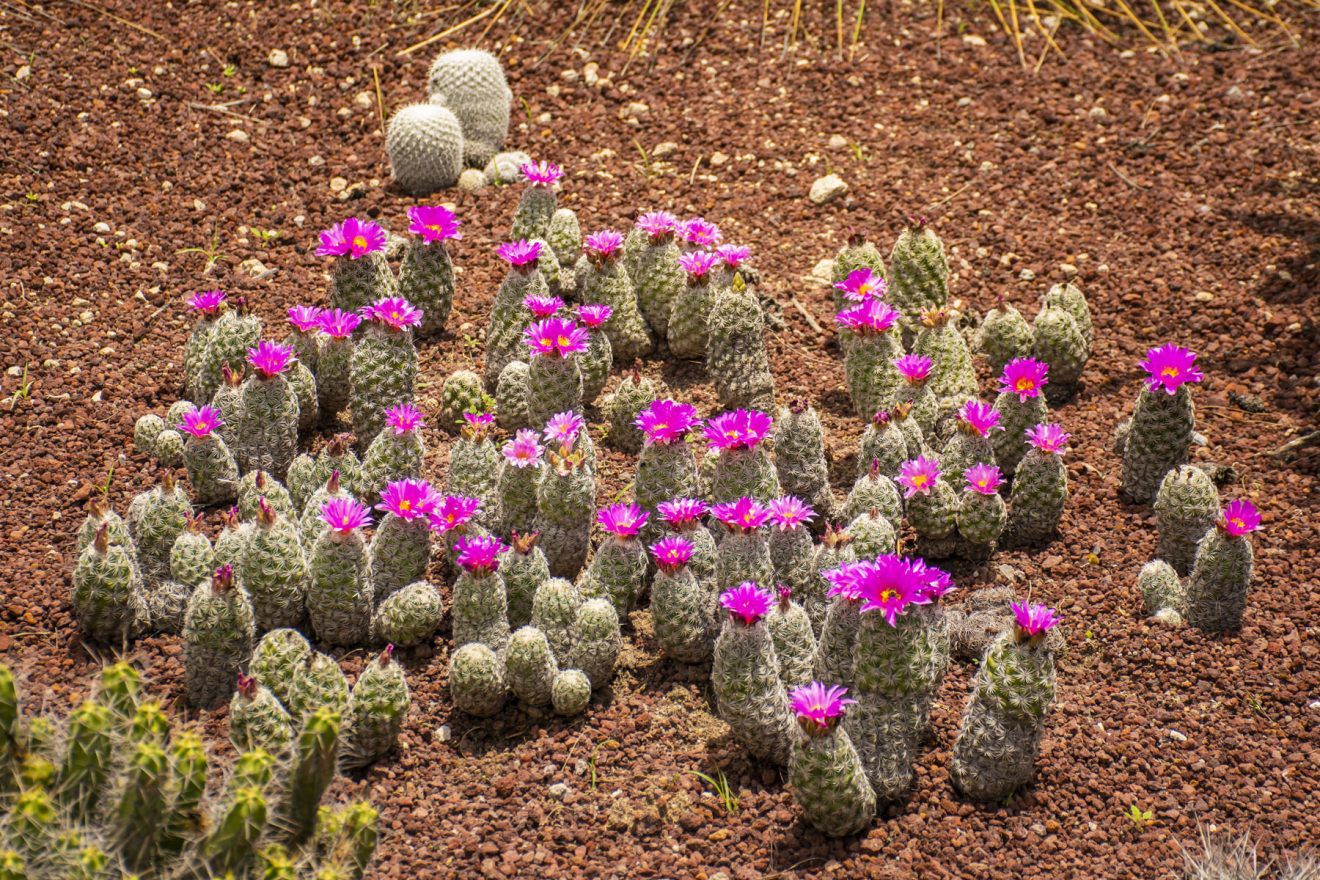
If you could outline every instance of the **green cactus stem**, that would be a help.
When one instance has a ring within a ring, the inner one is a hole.
[[[375,762],[390,752],[395,746],[411,705],[411,698],[403,669],[393,658],[393,645],[387,645],[384,651],[363,669],[352,689],[345,718],[345,745],[343,751],[343,762],[346,767],[363,767]]]

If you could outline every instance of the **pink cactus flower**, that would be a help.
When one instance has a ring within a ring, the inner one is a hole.
[[[316,252],[316,256],[342,256],[346,255],[355,260],[372,253],[383,251],[386,244],[386,234],[380,226],[372,222],[350,217],[320,233],[320,245]]]
[[[682,254],[679,258],[679,265],[687,275],[690,283],[697,283],[706,278],[714,267],[717,259],[713,253],[698,251]]]
[[[911,498],[917,494],[928,495],[934,488],[941,474],[938,463],[934,460],[919,456],[918,458],[904,462],[900,467],[900,473],[897,482],[905,487],[905,498]]]
[[[754,448],[769,435],[774,421],[768,414],[754,410],[740,409],[724,413],[707,421],[704,426],[704,433],[710,447],[718,450],[738,448]]]
[[[1012,602],[1010,607],[1013,614],[1016,626],[1020,633],[1028,637],[1036,637],[1041,636],[1059,623],[1060,618],[1054,610],[1043,604],[1023,602]]]
[[[1218,525],[1226,534],[1236,537],[1247,534],[1260,528],[1261,518],[1258,510],[1252,502],[1242,499],[1229,501],[1224,507]]]
[[[284,372],[292,363],[295,359],[292,347],[264,340],[260,340],[256,346],[247,349],[247,360],[262,378],[270,379]]]
[[[854,303],[862,303],[871,299],[883,299],[887,294],[887,281],[881,276],[875,273],[869,268],[864,267],[852,271],[844,281],[836,282],[833,286],[842,293],[844,299]]]
[[[622,247],[624,239],[622,235],[616,231],[610,230],[602,230],[587,236],[584,242],[584,251],[597,258],[606,258],[615,255]]]
[[[323,311],[320,317],[319,324],[320,328],[326,335],[336,339],[348,339],[360,325],[363,319],[360,314],[353,312],[346,312],[337,308]]]
[[[480,576],[495,572],[499,565],[499,555],[507,548],[499,538],[491,535],[465,536],[457,539],[454,544],[456,555],[455,563],[468,573]]]
[[[898,312],[881,299],[871,298],[838,313],[835,318],[837,324],[845,329],[864,335],[876,335],[886,332],[894,326],[898,319]]]
[[[222,290],[208,290],[193,293],[187,301],[189,307],[207,316],[211,316],[217,313],[224,306],[227,296]]]
[[[919,385],[925,382],[929,376],[933,365],[932,359],[923,355],[913,354],[906,354],[894,359],[893,363],[900,375],[910,384]]]
[[[553,415],[543,430],[543,436],[548,443],[557,443],[563,448],[571,447],[576,441],[580,433],[584,430],[586,425],[585,420],[579,413],[569,411]]]
[[[479,498],[449,495],[441,498],[428,518],[432,529],[441,533],[463,528],[468,524],[479,510],[481,503]]]
[[[790,707],[802,725],[812,725],[821,730],[831,729],[845,713],[847,706],[855,704],[856,700],[846,698],[847,688],[840,686],[829,686],[814,680],[810,684],[793,689],[789,694]]]
[[[669,536],[652,545],[650,549],[658,567],[667,574],[673,574],[688,564],[693,556],[693,546],[687,539],[677,536]]]
[[[643,434],[647,444],[666,445],[681,440],[695,427],[699,424],[694,407],[690,404],[677,402],[671,399],[655,401],[638,415],[635,421],[636,426]]]
[[[860,602],[862,598],[859,588],[859,582],[864,570],[859,563],[850,562],[833,569],[822,571],[821,575],[829,585],[826,596],[841,597],[847,601]]]
[[[1037,425],[1025,432],[1029,443],[1036,448],[1047,453],[1062,454],[1070,438],[1069,434],[1063,431],[1060,425],[1052,423],[1046,423]]]
[[[691,498],[679,498],[657,504],[657,511],[661,519],[671,526],[676,527],[688,526],[699,522],[709,511],[709,505],[703,500]]]
[[[762,590],[755,582],[747,581],[724,592],[720,598],[720,603],[730,614],[733,619],[747,626],[753,625],[764,618],[773,604],[772,595]]]
[[[1049,365],[1033,358],[1026,357],[1015,359],[1006,364],[1000,379],[1000,392],[1016,394],[1022,402],[1037,397],[1048,382]]]
[[[723,262],[728,269],[736,269],[750,257],[750,247],[739,245],[725,244],[716,248],[714,252],[717,258]]]
[[[722,234],[717,226],[701,217],[694,217],[678,225],[677,232],[687,243],[695,247],[704,248],[711,248],[719,245],[722,240]]]
[[[544,161],[537,163],[524,163],[519,166],[520,171],[528,183],[534,186],[552,187],[559,181],[563,174],[562,168],[558,165]]]
[[[425,480],[406,479],[388,483],[381,495],[381,502],[375,509],[386,512],[406,521],[429,516],[440,501],[440,497]]]
[[[414,206],[408,208],[406,212],[410,223],[408,232],[420,236],[425,242],[430,242],[461,239],[462,235],[459,229],[461,223],[453,212],[442,206]]]
[[[225,424],[217,407],[205,405],[184,413],[181,422],[174,426],[176,430],[198,438],[203,438],[208,436],[215,430]]]
[[[513,267],[525,267],[529,269],[537,264],[543,244],[539,241],[518,240],[520,241],[502,243],[497,249],[497,254]]]
[[[311,333],[320,329],[323,315],[323,310],[317,306],[302,305],[291,307],[287,313],[289,322],[295,329],[302,333]]]
[[[504,445],[502,449],[503,456],[509,465],[521,469],[538,466],[541,462],[541,457],[544,450],[538,441],[540,436],[532,429],[521,429],[516,432],[515,437]]]
[[[979,400],[969,399],[959,411],[959,417],[966,424],[978,435],[982,437],[988,437],[991,430],[1004,430],[999,423],[1001,415],[994,407]]]
[[[561,297],[529,295],[523,301],[523,305],[538,318],[548,318],[556,314],[566,306]]]
[[[781,531],[787,531],[797,529],[813,519],[816,515],[813,509],[802,500],[794,496],[784,496],[773,500],[769,504],[770,522]]]
[[[926,601],[917,604],[926,604],[926,602],[936,602],[951,593],[957,590],[950,574],[942,569],[928,565],[921,559],[917,558],[909,560],[915,574],[923,584],[921,592]]]
[[[420,325],[423,317],[422,311],[400,297],[382,299],[362,309],[364,317],[381,323],[393,330],[398,331]]]
[[[577,310],[578,317],[587,328],[592,329],[599,327],[609,320],[613,311],[611,306],[600,304],[578,305]]]
[[[384,413],[386,424],[396,435],[401,435],[424,427],[423,414],[410,403],[405,403],[386,408]]]
[[[964,479],[969,490],[983,495],[990,496],[997,494],[1001,481],[1001,471],[997,466],[979,463],[971,466],[964,471]]]
[[[669,212],[659,211],[642,214],[636,222],[635,226],[653,241],[674,234],[678,224],[677,218]]]
[[[571,319],[561,318],[548,318],[528,326],[524,331],[524,340],[530,351],[532,357],[556,356],[562,358],[567,358],[586,349],[589,337],[588,332]]]
[[[743,497],[735,501],[714,505],[712,509],[713,515],[732,531],[751,532],[764,526],[770,519],[769,509],[751,497]]]
[[[914,566],[911,560],[891,554],[884,554],[872,561],[858,562],[857,589],[863,601],[861,612],[878,611],[890,626],[896,626],[898,617],[905,612],[910,605],[928,604],[930,600],[924,593],[926,583],[921,570]]]
[[[1166,344],[1149,350],[1146,359],[1139,366],[1149,374],[1146,382],[1147,388],[1152,392],[1161,390],[1172,396],[1184,384],[1201,382],[1204,376],[1195,365],[1196,353],[1172,344]]]
[[[341,534],[347,534],[373,523],[368,507],[355,499],[341,497],[330,499],[323,505],[320,518],[331,529]]]
[[[597,522],[603,530],[620,538],[628,538],[635,537],[649,518],[649,514],[634,503],[617,503],[601,509],[597,515]]]

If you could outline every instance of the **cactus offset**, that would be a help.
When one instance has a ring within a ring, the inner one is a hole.
[[[241,675],[237,678],[237,688],[230,703],[230,739],[237,750],[242,751],[262,749],[277,757],[288,753],[295,733],[289,714],[270,689],[259,682],[257,678]]]
[[[589,548],[591,514],[595,507],[595,481],[591,471],[585,468],[581,452],[572,452],[565,455],[553,451],[548,454],[548,463],[543,472],[537,493],[538,505],[537,529],[541,534],[541,544],[552,574],[558,577],[573,577],[581,570]]]
[[[792,600],[792,589],[780,586],[778,590],[777,601],[765,618],[774,646],[781,683],[789,691],[807,684],[812,680],[817,646],[810,618],[799,604]]]
[[[465,423],[463,416],[470,413],[484,413],[490,410],[489,399],[484,391],[480,377],[468,370],[458,370],[447,377],[441,390],[440,415],[440,425],[443,429],[452,433],[457,433]]]
[[[434,586],[425,581],[418,581],[404,587],[379,604],[372,618],[371,633],[374,642],[392,644],[402,648],[412,647],[428,641],[439,628],[443,615],[441,596]]]
[[[1058,403],[1068,399],[1076,392],[1084,368],[1090,354],[1088,342],[1073,316],[1061,303],[1047,297],[1034,322],[1032,356],[1050,365],[1050,383],[1045,390],[1047,398],[1051,403]]]
[[[1169,471],[1164,477],[1154,503],[1159,531],[1159,541],[1155,556],[1165,561],[1179,574],[1188,574],[1194,562],[1198,544],[1218,518],[1220,506],[1216,487],[1204,470],[1195,466],[1185,465]]]
[[[506,669],[509,686],[515,696],[527,705],[536,707],[551,705],[553,684],[558,671],[555,658],[544,633],[534,627],[524,626],[512,634],[506,658]]]
[[[818,414],[806,399],[797,399],[778,411],[774,441],[774,460],[778,479],[782,492],[802,499],[820,515],[819,528],[834,514],[835,502],[829,481],[828,463],[825,451],[824,430]]]
[[[297,626],[304,618],[309,575],[308,562],[304,554],[298,527],[294,521],[278,513],[262,498],[258,515],[241,561],[236,570],[240,582],[250,595],[257,628],[263,630]]]
[[[352,646],[364,643],[368,638],[375,594],[370,579],[370,562],[368,548],[361,530],[371,520],[366,507],[349,498],[336,498],[325,502],[320,515],[324,524],[308,555],[309,578],[306,605],[312,629],[319,639],[333,646]]]

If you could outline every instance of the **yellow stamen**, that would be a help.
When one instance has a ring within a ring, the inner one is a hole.
[[[1032,379],[1025,377],[1023,377],[1016,380],[1015,387],[1015,391],[1027,391],[1031,390],[1035,387]]]
[[[368,246],[368,243],[365,237],[361,235],[357,235],[353,240],[353,245],[360,248],[364,248]]]
[[[1180,374],[1179,368],[1172,366],[1167,366],[1162,369],[1161,374],[1163,376],[1171,378],[1177,378]]]

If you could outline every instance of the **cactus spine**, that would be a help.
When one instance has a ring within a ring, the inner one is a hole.
[[[255,631],[253,609],[246,594],[228,566],[221,566],[210,582],[198,583],[188,603],[183,628],[185,678],[187,696],[190,704],[203,708],[213,707],[227,700],[234,689],[238,673],[245,669],[252,654]]]

